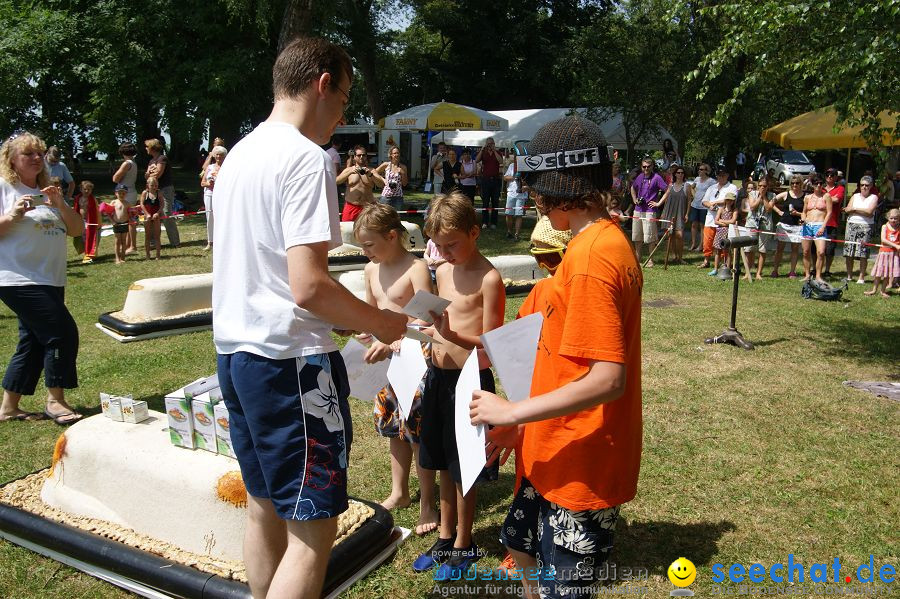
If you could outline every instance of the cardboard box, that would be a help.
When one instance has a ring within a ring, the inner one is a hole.
[[[195,447],[215,453],[217,449],[214,408],[221,398],[218,387],[211,390],[194,397],[191,401],[193,425],[194,430],[193,434]]]
[[[124,422],[135,424],[139,423],[149,418],[148,406],[146,401],[134,401],[130,396],[127,398],[122,398],[121,409]]]
[[[193,449],[195,448],[193,419],[191,405],[191,400],[185,397],[183,388],[168,394],[165,398],[165,407],[168,420],[170,438],[172,445]]]
[[[214,389],[218,389],[219,385],[217,373],[213,373],[215,374],[201,378],[183,387],[184,397],[192,399],[210,391]],[[218,398],[222,398],[220,394]]]
[[[224,402],[219,402],[214,407],[216,442],[217,452],[228,457],[235,458],[235,456],[230,436],[230,420],[228,410]]]

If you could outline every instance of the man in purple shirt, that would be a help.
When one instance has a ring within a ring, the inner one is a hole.
[[[635,177],[631,187],[631,194],[634,205],[634,215],[635,219],[632,224],[632,240],[637,261],[641,263],[642,248],[644,243],[653,244],[657,239],[657,224],[655,220],[645,220],[658,218],[657,203],[659,198],[666,189],[667,185],[662,177],[653,171],[653,161],[647,157],[641,164],[641,173]],[[648,262],[647,267],[653,267],[652,260]]]

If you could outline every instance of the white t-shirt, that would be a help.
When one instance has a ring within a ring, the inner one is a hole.
[[[878,201],[878,196],[872,193],[865,197],[856,192],[851,198],[850,203],[845,210],[849,208],[871,210],[876,206]],[[874,225],[874,210],[872,216],[867,217],[855,214],[850,215],[847,220],[848,223]]]
[[[337,348],[330,335],[332,326],[295,304],[289,285],[286,251],[293,246],[324,242],[331,248],[340,246],[341,240],[334,164],[328,154],[288,123],[264,122],[234,147],[219,171],[216,182],[212,305],[213,311],[214,343],[219,354],[230,354],[242,351],[274,359],[283,359],[333,351]]]
[[[716,181],[716,185],[711,186],[707,191],[704,197],[704,201],[711,203],[712,207],[708,209],[705,220],[704,227],[716,227],[715,219],[719,206],[716,204],[724,204],[723,196],[729,191],[737,196],[737,189],[735,185],[729,182],[720,189]]]
[[[66,283],[66,238],[67,228],[58,210],[38,201],[36,208],[25,213],[24,218],[11,226],[6,233],[0,237],[0,286],[46,285],[63,288]],[[40,189],[28,187],[21,183],[14,186],[0,178],[0,215],[11,211],[16,200],[25,195],[42,195]],[[41,201],[47,201],[45,196]]]
[[[705,181],[701,181],[699,177],[696,177],[692,183],[694,190],[694,195],[691,207],[699,210],[702,209],[706,209],[701,203],[704,199],[706,193],[709,188],[715,186],[717,183],[717,179],[712,177],[707,177]]]
[[[125,162],[129,163],[130,167],[128,171],[125,173],[121,183],[127,186],[128,190],[126,194],[126,201],[132,206],[136,205],[137,197],[136,186],[137,174],[137,166],[134,160],[126,159]]]
[[[520,195],[525,195],[524,192],[520,194],[518,186],[518,179],[514,179],[508,182],[507,187],[507,197],[516,197]],[[515,174],[515,164],[510,164],[507,168],[505,174],[506,177],[513,177]]]
[[[332,146],[326,152],[330,157],[333,163],[335,163],[335,170],[337,173],[340,169],[340,165],[341,159],[338,151]]]

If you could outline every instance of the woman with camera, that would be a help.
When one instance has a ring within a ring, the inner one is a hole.
[[[374,170],[384,181],[384,186],[381,193],[381,203],[385,203],[390,205],[398,211],[403,210],[403,187],[408,184],[408,176],[406,166],[400,163],[400,151],[398,147],[394,146],[389,150],[389,161],[383,163]]]
[[[77,387],[76,360],[78,348],[78,329],[64,302],[64,289],[66,282],[66,236],[80,236],[85,228],[81,216],[65,203],[61,190],[51,185],[43,158],[46,147],[41,139],[29,133],[12,135],[0,148],[0,287],[0,299],[18,317],[19,339],[15,354],[10,359],[2,384],[4,390],[0,414],[0,422],[15,420],[24,421],[50,418],[60,425],[70,425],[82,417],[65,402],[63,390]],[[42,414],[27,412],[18,408],[22,395],[33,395],[42,370],[48,395]]]

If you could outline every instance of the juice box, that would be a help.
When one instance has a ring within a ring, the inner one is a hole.
[[[135,424],[139,423],[149,418],[148,406],[146,401],[134,401],[130,396],[122,398],[121,409],[124,422]]]
[[[124,400],[131,401],[131,395],[123,397],[112,395],[105,393],[100,393],[100,398],[102,413],[109,418],[115,421],[123,421],[122,402]]]
[[[224,455],[233,458],[235,457],[230,436],[230,423],[228,410],[224,402],[219,402],[214,407],[216,442],[217,450],[220,455]]]
[[[214,408],[221,398],[221,393],[217,387],[211,390],[196,396],[191,401],[194,444],[196,448],[203,449],[215,453],[217,449]]]
[[[183,388],[172,392],[165,397],[165,407],[168,419],[170,439],[173,445],[193,449],[195,448],[194,437],[194,429],[191,405],[191,400],[186,397]]]

